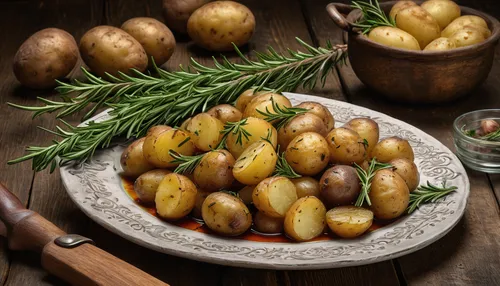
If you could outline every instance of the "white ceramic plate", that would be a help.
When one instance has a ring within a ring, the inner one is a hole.
[[[121,169],[119,161],[123,146],[118,146],[97,152],[92,161],[84,164],[61,167],[62,180],[72,200],[92,219],[111,231],[135,243],[160,252],[196,260],[232,266],[273,269],[320,269],[359,265],[373,263],[398,257],[418,250],[441,238],[454,227],[463,215],[469,193],[469,181],[462,165],[455,155],[446,147],[431,136],[412,126],[383,114],[347,103],[313,96],[287,93],[293,105],[304,101],[317,101],[327,106],[334,115],[337,126],[355,117],[370,117],[379,123],[381,138],[389,136],[398,136],[409,141],[415,151],[415,161],[420,171],[422,184],[427,181],[438,184],[445,180],[450,184],[458,186],[458,190],[438,203],[425,205],[411,215],[404,217],[389,225],[356,239],[323,241],[300,243],[268,243],[221,237],[194,231],[175,226],[159,219],[143,210],[124,191],[119,173]],[[106,113],[101,113],[91,120],[99,121],[108,117]]]

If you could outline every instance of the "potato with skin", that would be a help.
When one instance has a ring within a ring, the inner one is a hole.
[[[480,43],[486,40],[482,32],[472,27],[464,27],[464,28],[456,32],[449,37],[449,40],[454,42],[457,48],[462,47],[464,47]]]
[[[397,14],[402,10],[408,8],[408,7],[417,6],[417,5],[415,2],[411,1],[398,1],[391,9],[389,15],[392,19],[396,19]]]
[[[336,164],[351,165],[354,163],[361,163],[365,160],[366,154],[366,147],[362,139],[357,132],[353,131],[353,130],[341,127],[342,128],[336,128],[329,132],[326,138],[325,138],[329,146],[330,152],[330,162]]]
[[[255,185],[250,185],[252,186],[246,186],[239,191],[238,190],[238,194],[240,198],[244,203],[246,205],[254,204],[253,203],[252,194],[255,187]]]
[[[308,132],[314,132],[319,134],[324,137],[328,134],[327,126],[326,126],[321,118],[312,113],[304,113],[296,116],[278,130],[278,142],[282,150],[286,150],[289,144],[293,139],[302,134]]]
[[[203,204],[205,200],[209,195],[213,193],[214,192],[204,190],[199,188],[196,189],[198,190],[196,195],[195,204],[191,213],[191,216],[198,219],[202,219],[202,210]]]
[[[189,18],[194,11],[206,4],[210,2],[210,0],[181,0],[183,1],[175,0],[163,0],[163,15],[166,23],[169,28],[179,33],[183,34],[187,34],[187,23]]]
[[[485,20],[478,16],[472,15],[466,15],[455,19],[441,32],[441,37],[449,37],[456,32],[460,30],[465,26],[470,25],[484,27],[482,28],[488,29],[488,26]]]
[[[192,117],[190,117],[188,118],[182,122],[180,126],[179,127],[180,130],[187,131],[187,129],[186,129],[188,125],[192,119]]]
[[[187,132],[173,128],[156,134],[154,133],[146,136],[144,143],[143,150],[145,159],[151,164],[158,168],[168,168],[177,166],[179,163],[173,163],[174,158],[169,153],[170,150],[182,155],[192,156],[195,151],[195,146]]]
[[[353,167],[345,165],[337,165],[330,168],[325,171],[322,176],[319,183],[320,189],[320,195],[319,197],[325,205],[329,208],[336,206],[350,204],[356,200],[361,190],[360,180],[359,179],[356,171]]]
[[[19,48],[14,57],[13,66],[13,71],[18,81],[29,88],[40,89],[48,88],[56,86],[56,79],[62,79],[70,73],[77,63],[79,53],[75,39],[70,34],[63,30],[55,28],[48,28],[39,31],[30,36]]]
[[[184,217],[190,213],[194,207],[196,201],[197,189],[193,182],[185,176],[174,173],[166,175],[160,183],[157,190],[155,198],[156,209],[159,216],[162,218],[169,220],[176,220]]]
[[[94,74],[103,77],[108,73],[114,76],[119,76],[119,71],[129,75],[133,74],[132,68],[142,72],[146,69],[148,62],[148,58],[144,49],[139,42],[130,35],[124,31],[115,27],[109,26],[97,26],[85,33],[81,39],[79,47],[82,58]]]
[[[232,171],[235,161],[234,157],[226,150],[215,150],[205,154],[198,165],[193,172],[194,178],[194,182],[203,189],[210,191],[214,191],[222,189],[228,189],[232,186],[234,179]]]
[[[248,209],[239,198],[223,192],[215,192],[208,196],[203,203],[202,210],[202,216],[205,223],[209,228],[220,235],[229,236],[236,236],[242,234],[250,228],[252,223],[252,217]]]
[[[377,143],[371,153],[371,158],[376,158],[379,162],[383,163],[387,163],[392,160],[398,158],[404,158],[414,162],[414,155],[413,150],[408,141],[403,139],[396,136],[392,137],[386,138]]]
[[[292,105],[288,98],[280,94],[272,93],[266,92],[268,93],[263,93],[258,95],[251,100],[246,107],[243,113],[243,118],[252,117],[258,118],[265,119],[266,116],[257,111],[265,112],[276,113],[273,105],[273,101],[280,107],[292,107]]]
[[[359,236],[364,233],[369,229],[372,224],[374,215],[372,211],[365,209],[361,207],[351,206],[340,206],[329,210],[326,214],[326,221],[331,231],[335,234],[343,238],[354,238]]]
[[[193,142],[197,148],[203,151],[209,151],[216,148],[222,139],[223,135],[222,136],[221,132],[224,128],[224,124],[216,118],[206,113],[200,113],[191,118],[191,120],[186,124],[186,129],[190,134],[191,138]]]
[[[308,196],[314,196],[319,198],[320,194],[320,187],[319,182],[315,179],[311,177],[304,177],[306,176],[298,178],[292,179],[291,178],[292,183],[296,186],[297,197],[300,198]]]
[[[172,129],[172,127],[165,125],[157,125],[148,129],[148,131],[146,137],[149,135],[155,135],[155,136],[164,131]]]
[[[254,188],[252,195],[252,199],[255,206],[259,211],[268,216],[278,218],[283,218],[290,207],[298,198],[294,184],[286,177],[277,176],[275,177],[270,177],[263,180]]]
[[[410,34],[398,28],[392,27],[377,27],[371,30],[368,36],[369,39],[376,42],[386,46],[392,47],[409,50],[420,50],[420,45],[416,38]]]
[[[247,117],[245,123],[240,126],[249,134],[248,139],[243,136],[241,142],[238,142],[238,134],[230,133],[226,138],[226,146],[227,148],[235,158],[238,158],[243,152],[249,146],[254,143],[262,140],[262,138],[267,138],[270,132],[270,141],[274,144],[272,144],[275,148],[277,145],[277,137],[278,137],[276,129],[268,122],[262,119],[251,117]]]
[[[424,51],[441,51],[450,50],[456,48],[456,46],[455,42],[447,38],[441,37],[434,40],[430,43],[424,48]]]
[[[125,176],[135,178],[148,171],[154,169],[153,165],[145,159],[144,154],[144,143],[146,138],[144,137],[135,141],[128,146],[123,152],[121,156],[120,162]]]
[[[308,197],[304,197],[297,200],[290,208],[285,215],[284,230],[287,235],[297,241],[308,241],[322,234],[325,228],[326,222],[325,224],[326,209],[322,202],[317,198],[313,196]]]
[[[491,31],[489,29],[479,25],[474,24],[464,25],[463,29],[466,29],[471,28],[479,31],[483,35],[485,39],[489,38],[491,35]]]
[[[155,198],[158,187],[160,183],[166,175],[171,173],[171,171],[162,169],[155,169],[142,174],[135,180],[134,185],[134,190],[142,204],[152,204],[155,202]]]
[[[370,200],[372,204],[371,209],[377,219],[393,219],[398,217],[404,213],[409,203],[409,190],[404,180],[397,174],[391,170],[387,169],[383,169],[376,172],[371,184],[371,189],[369,195]]]
[[[414,162],[404,158],[398,158],[390,161],[389,163],[394,167],[393,171],[401,177],[405,182],[410,192],[414,191],[418,186],[420,181],[420,177],[418,169]]]
[[[459,6],[454,2],[452,1],[436,0],[425,1],[425,2],[421,4],[421,7],[429,13],[438,23],[441,30],[445,29],[450,23],[461,15],[461,10]]]
[[[216,118],[222,122],[224,125],[228,122],[236,122],[241,120],[242,118],[242,114],[238,109],[231,105],[227,104],[222,104],[213,107],[206,112],[208,114]]]
[[[252,99],[258,95],[258,93],[256,93],[254,89],[248,89],[239,95],[235,103],[235,107],[241,112],[244,112],[245,109],[248,104]]]
[[[203,6],[193,12],[188,21],[187,26],[187,30],[189,35],[197,45],[211,51],[233,51],[233,43],[239,47],[247,43],[253,34],[255,29],[255,18],[250,9],[239,3],[231,1],[214,1]]]
[[[301,134],[293,139],[288,146],[285,152],[285,158],[294,171],[302,175],[309,176],[313,176],[321,172],[328,164],[330,156],[330,152],[328,144],[324,138],[324,137],[317,133],[313,132],[307,132]]]
[[[256,213],[253,221],[255,230],[256,230],[262,233],[271,234],[278,234],[283,232],[283,228],[284,220],[283,218],[277,218],[268,216],[263,213],[259,211]]]
[[[301,108],[308,109],[310,114],[311,113],[321,118],[326,126],[328,132],[334,128],[335,122],[334,118],[330,111],[323,105],[319,103],[315,102],[307,101],[308,102],[303,102],[296,106],[296,107]]]
[[[140,43],[144,49],[147,55],[149,67],[153,67],[153,61],[150,59],[153,58],[156,66],[160,66],[169,60],[173,53],[176,45],[176,42],[174,36],[168,27],[161,22],[153,18],[145,17],[136,17],[128,20],[122,24],[121,29],[128,33]]]
[[[277,155],[273,146],[266,141],[258,141],[249,146],[238,158],[233,169],[233,177],[240,182],[246,185],[255,185],[257,184],[272,174],[275,168],[277,160]]]
[[[396,21],[396,26],[400,29],[412,35],[418,42],[420,47],[423,48],[425,47],[436,38],[440,37],[441,30],[438,23],[426,10],[419,6],[413,6],[402,10],[397,14]]]
[[[377,123],[373,120],[369,118],[356,118],[347,122],[343,127],[350,129],[357,132],[361,138],[367,141],[368,145],[366,147],[366,151],[368,155],[374,147],[379,141],[379,127]]]

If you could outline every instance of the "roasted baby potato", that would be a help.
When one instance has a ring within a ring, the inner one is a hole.
[[[287,178],[278,176],[264,179],[254,188],[252,195],[252,199],[255,206],[259,211],[268,216],[278,218],[283,218],[290,207],[298,198],[294,184]]]
[[[387,46],[392,47],[409,50],[420,50],[420,45],[416,38],[410,34],[398,28],[392,27],[377,27],[371,30],[368,36],[369,39],[376,42]]]
[[[346,165],[337,165],[326,170],[323,174],[319,182],[320,190],[320,195],[319,197],[325,205],[329,208],[340,205],[345,205],[353,203],[359,195],[361,188],[360,181],[354,168]]]
[[[456,32],[460,30],[465,26],[470,25],[484,27],[482,28],[488,29],[488,26],[485,20],[480,17],[472,15],[465,15],[467,16],[462,16],[457,18],[450,23],[441,33],[441,37],[449,37]]]
[[[157,133],[152,133],[146,136],[143,148],[144,156],[148,162],[158,168],[166,168],[178,166],[178,163],[173,163],[174,158],[169,153],[170,150],[182,155],[192,156],[195,151],[195,146],[187,132],[173,128]]]
[[[164,131],[172,129],[172,127],[165,125],[157,125],[148,129],[148,131],[146,137],[149,135],[153,135],[155,136]]]
[[[155,168],[153,165],[145,159],[144,154],[143,146],[146,138],[144,137],[135,141],[128,146],[123,152],[121,156],[120,162],[125,176],[135,178],[144,173]]]
[[[414,191],[418,186],[420,181],[420,177],[418,169],[414,162],[404,158],[398,158],[390,161],[389,163],[394,167],[393,171],[401,177],[405,182],[410,192]]]
[[[216,192],[209,195],[205,200],[202,207],[202,216],[205,223],[209,228],[219,234],[227,236],[236,236],[241,234],[248,230],[252,223],[252,217],[248,209],[245,205],[239,198],[223,192]]]
[[[214,192],[204,190],[199,188],[198,188],[195,201],[195,204],[191,213],[191,214],[194,218],[201,219],[202,219],[202,210],[203,204],[205,200],[209,195],[213,193]]]
[[[166,175],[160,183],[157,190],[155,198],[155,202],[158,215],[162,218],[170,220],[176,220],[182,218],[191,212],[194,207],[196,201],[197,189],[193,182],[185,176],[174,173]]]
[[[234,179],[232,170],[235,163],[234,157],[227,150],[215,150],[205,154],[198,165],[193,172],[194,178],[194,182],[201,188],[209,191],[213,191],[230,188],[233,183]]]
[[[277,132],[275,128],[268,122],[262,119],[252,117],[248,117],[244,123],[240,126],[249,134],[248,138],[241,136],[241,141],[239,141],[239,134],[231,133],[227,136],[226,141],[226,146],[227,148],[235,158],[239,158],[240,156],[247,147],[254,143],[262,140],[262,138],[267,138],[270,132],[270,140],[273,144],[273,148],[277,146]]]
[[[319,103],[315,102],[303,102],[298,105],[295,107],[301,108],[308,109],[310,113],[314,114],[322,119],[327,128],[327,132],[333,129],[335,124],[335,121],[333,116],[329,110],[323,105]]]
[[[246,186],[239,191],[238,190],[238,195],[245,205],[249,205],[253,203],[253,201],[252,194],[255,187],[256,186]]]
[[[314,196],[319,198],[320,194],[320,189],[319,182],[315,179],[311,177],[301,177],[299,178],[291,179],[292,183],[296,186],[297,197],[300,198],[307,196]]]
[[[305,113],[296,116],[278,130],[278,142],[282,150],[286,150],[287,147],[291,141],[299,135],[308,132],[314,132],[319,134],[324,138],[328,132],[327,127],[321,118],[316,115],[312,113]]]
[[[247,43],[253,34],[255,27],[255,18],[252,12],[244,5],[233,1],[214,1],[203,6],[194,11],[188,20],[187,29],[189,35],[197,45],[211,51],[233,51],[233,44],[239,47]]]
[[[259,94],[257,93],[256,93],[254,89],[248,89],[239,95],[235,103],[235,107],[241,112],[243,113],[246,107],[251,100]]]
[[[450,50],[456,48],[456,46],[455,42],[447,38],[441,37],[434,40],[430,43],[424,48],[424,51],[439,51]]]
[[[233,169],[233,175],[238,181],[246,185],[255,185],[257,184],[272,174],[275,168],[277,159],[277,155],[273,146],[266,141],[258,141],[249,146],[238,158]]]
[[[216,148],[222,139],[221,131],[224,129],[224,125],[221,121],[214,117],[206,113],[200,113],[191,118],[191,119],[186,126],[186,130],[190,133],[191,139],[197,148],[203,151],[209,151]]]
[[[402,10],[412,6],[417,6],[417,4],[415,2],[411,1],[399,1],[395,4],[394,4],[390,11],[389,15],[392,19],[396,19],[397,13]]]
[[[398,137],[394,136],[392,137],[386,138],[377,143],[371,153],[371,158],[376,158],[378,162],[387,163],[393,159],[400,158],[405,158],[413,162],[414,158],[413,150],[408,141]]]
[[[322,202],[317,198],[313,196],[305,197],[299,199],[290,207],[285,216],[284,229],[287,235],[297,241],[308,241],[322,234],[325,227],[325,221],[326,209]]]
[[[137,178],[134,183],[134,190],[142,204],[151,204],[155,202],[155,198],[158,187],[160,183],[166,175],[171,173],[171,171],[162,169],[156,169],[144,173]]]
[[[451,35],[449,38],[449,40],[454,42],[457,48],[459,47],[463,47],[472,45],[480,43],[486,40],[486,39],[483,33],[477,29],[473,27],[469,26],[470,27],[465,27]]]
[[[231,105],[227,104],[222,104],[213,107],[206,112],[208,114],[216,118],[222,122],[224,125],[228,122],[236,122],[241,120],[242,118],[242,114],[238,109]]]
[[[350,206],[340,206],[329,210],[326,214],[326,221],[331,231],[335,234],[341,237],[346,238],[354,238],[359,236],[368,230],[372,224],[373,220],[373,212],[369,210],[360,207]]]
[[[283,232],[283,228],[284,220],[283,218],[270,217],[259,211],[258,210],[254,217],[253,221],[255,230],[256,230],[262,233],[271,234],[275,234]]]
[[[330,156],[329,146],[324,137],[317,133],[313,132],[305,132],[294,138],[287,147],[285,154],[285,158],[295,172],[302,175],[311,176],[315,175],[322,171],[328,164]]]
[[[365,160],[366,154],[366,147],[363,140],[358,133],[350,129],[344,128],[336,128],[329,132],[326,138],[330,151],[330,162],[337,164],[350,165],[354,163],[361,163]]]
[[[425,1],[425,2],[421,4],[421,7],[429,13],[438,23],[441,30],[443,30],[447,26],[454,20],[461,16],[461,10],[459,6],[453,1],[435,0]]]
[[[78,48],[75,40],[72,35],[63,30],[55,28],[48,28],[37,32],[29,37],[19,48],[14,57],[13,66],[14,73],[18,81],[25,86],[36,89],[50,88],[56,85],[56,79],[61,79],[68,75],[76,65],[78,58]]]
[[[369,118],[356,118],[347,122],[343,127],[350,129],[357,132],[361,138],[367,142],[366,151],[369,155],[371,151],[378,142],[379,138],[379,127],[377,123],[373,120]]]
[[[371,184],[371,188],[369,193],[369,197],[372,204],[371,209],[376,217],[380,219],[393,219],[399,217],[407,209],[409,202],[409,190],[404,180],[397,174],[391,170],[387,169],[383,169],[376,172]]]
[[[132,68],[142,72],[146,69],[148,62],[148,58],[146,52],[139,42],[126,32],[118,28],[110,26],[97,26],[88,31],[82,36],[79,47],[82,58],[94,74],[103,77],[108,73],[114,76],[119,76],[119,71],[129,75],[133,74]]]
[[[183,1],[175,0],[163,0],[163,15],[166,23],[169,28],[179,33],[186,34],[187,32],[187,23],[189,18],[193,12],[207,3],[211,0],[181,0]]]
[[[264,112],[277,113],[274,109],[273,102],[280,107],[292,107],[291,102],[284,96],[280,94],[266,92],[258,95],[251,100],[247,105],[243,113],[243,118],[254,117],[264,119],[266,116],[258,112]]]
[[[396,19],[396,26],[400,29],[405,31],[413,36],[418,42],[420,47],[423,48],[427,46],[432,41],[440,36],[441,31],[438,23],[426,10],[419,6],[412,6],[402,10],[398,12]]]

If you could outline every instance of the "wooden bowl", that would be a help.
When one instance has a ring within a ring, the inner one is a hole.
[[[462,15],[476,15],[482,17],[487,23],[492,34],[487,40],[481,43],[469,46],[446,51],[413,51],[385,46],[370,40],[351,25],[362,16],[359,10],[354,10],[349,5],[338,3],[332,3],[327,6],[328,13],[337,26],[347,32],[348,51],[350,63],[355,73],[364,84],[393,100],[410,103],[432,103],[447,102],[467,94],[482,83],[487,77],[492,67],[495,49],[500,37],[500,25],[497,19],[489,15],[473,9],[460,6]],[[380,3],[381,8],[388,14],[391,8],[397,1]],[[341,13],[348,14],[347,19]]]

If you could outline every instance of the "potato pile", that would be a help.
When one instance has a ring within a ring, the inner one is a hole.
[[[413,150],[407,141],[397,137],[390,137],[379,141],[379,125],[370,118],[354,118],[341,127],[334,128],[335,119],[326,107],[316,102],[303,102],[295,107],[301,112],[281,122],[263,115],[260,111],[275,114],[292,107],[290,100],[281,94],[261,91],[247,90],[240,95],[234,106],[226,104],[216,106],[204,113],[200,113],[184,121],[180,127],[160,126],[151,127],[146,136],[132,143],[122,154],[121,161],[124,175],[135,178],[134,189],[141,203],[156,206],[158,215],[165,220],[176,220],[188,215],[203,220],[208,228],[223,236],[237,236],[252,228],[256,231],[268,234],[284,233],[295,241],[309,241],[324,233],[326,226],[338,236],[345,238],[357,237],[369,229],[374,219],[394,219],[403,214],[408,206],[410,192],[419,185],[419,173],[415,164]],[[360,194],[362,187],[356,168],[368,170],[370,160],[375,157],[379,162],[392,164],[391,168],[377,171],[374,175],[369,194],[371,206],[357,207],[353,205]]]
[[[446,0],[430,0],[423,3],[419,7],[414,1],[399,1],[392,8],[389,15],[396,22],[396,27],[379,27],[375,28],[369,33],[368,37],[372,40],[385,45],[398,48],[412,50],[437,51],[449,50],[472,45],[485,41],[491,34],[486,21],[480,17],[472,15],[461,16],[461,10],[459,6],[452,1]]]

